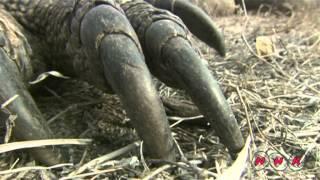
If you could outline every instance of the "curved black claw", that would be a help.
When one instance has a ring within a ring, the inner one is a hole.
[[[13,133],[16,138],[20,140],[30,140],[47,139],[52,137],[51,131],[47,126],[41,113],[37,107],[27,88],[27,83],[33,74],[32,60],[30,59],[31,55],[31,50],[29,44],[17,22],[9,14],[4,11],[0,10],[0,16],[1,20],[0,29],[0,83],[1,81],[0,90],[0,104],[17,95],[19,96],[7,106],[8,110],[13,114],[17,115],[17,118],[14,122],[14,126]],[[37,160],[45,164],[51,165],[60,164],[63,158],[58,149],[54,149],[49,147],[44,148],[36,148],[27,150],[33,155],[33,157]]]
[[[98,59],[104,71],[104,75],[107,81],[115,92],[119,95],[122,103],[131,120],[134,127],[144,142],[146,148],[153,158],[158,158],[168,160],[175,160],[175,153],[173,141],[171,133],[164,109],[153,83],[150,73],[145,63],[143,54],[134,31],[125,16],[116,7],[106,4],[96,6],[87,13],[81,23],[81,41],[86,46],[91,58],[96,58],[91,55],[98,51]]]
[[[216,49],[221,56],[225,56],[226,51],[225,44],[223,36],[211,19],[205,12],[198,7],[189,2],[185,0],[144,0],[159,8],[168,10],[180,17],[192,33],[196,36],[201,40],[210,46]]]
[[[30,140],[47,139],[51,137],[51,132],[44,123],[43,118],[41,114],[23,82],[21,75],[17,68],[16,64],[14,62],[2,48],[0,48],[0,80],[1,84],[0,89],[0,104],[18,94],[18,98],[13,101],[7,108],[18,117],[15,121],[14,133],[15,137],[21,140]],[[51,148],[47,147],[48,148],[37,148],[29,150],[35,159],[45,164],[51,165],[55,165],[61,162],[62,156]]]
[[[141,42],[144,42],[143,47],[144,51],[149,57],[148,64],[152,73],[156,75],[159,79],[172,86],[181,88],[186,90],[200,110],[212,123],[217,133],[221,138],[223,142],[231,152],[238,152],[243,147],[244,143],[243,138],[236,120],[217,82],[212,75],[199,56],[192,47],[187,38],[187,30],[179,20],[162,11],[160,11],[147,4],[135,4],[135,9],[129,6],[122,6],[137,32]],[[145,18],[133,13],[140,8],[148,12],[148,14],[144,14]],[[148,22],[142,21],[138,19],[148,19]]]

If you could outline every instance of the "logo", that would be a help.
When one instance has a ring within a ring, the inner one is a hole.
[[[270,163],[271,161],[270,165],[274,170],[279,171],[284,171],[288,166],[287,162],[284,156],[279,153],[275,152],[269,155]]]
[[[262,151],[259,151],[255,153],[253,158],[252,161],[252,167],[257,171],[263,170],[269,167],[276,171],[286,171],[284,170],[298,171],[302,169],[304,165],[304,161],[301,156],[295,155],[290,156],[290,158],[289,158],[278,152],[271,150],[267,150],[266,152]]]
[[[290,162],[289,166],[291,170],[296,171],[298,171],[302,169],[304,165],[304,159],[303,161],[302,156],[293,156],[291,157],[289,162]]]
[[[252,162],[253,166],[254,169],[258,171],[261,170],[265,169],[269,164],[269,159],[266,153],[261,151],[255,153],[254,158]]]

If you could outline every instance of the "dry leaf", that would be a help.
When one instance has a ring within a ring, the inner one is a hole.
[[[47,71],[49,72],[45,72],[39,75],[36,80],[29,82],[29,84],[36,84],[44,80],[50,76],[53,76],[58,78],[69,79],[69,77],[65,76],[59,72],[55,71]]]
[[[256,46],[257,54],[260,56],[268,56],[272,55],[275,51],[275,48],[272,38],[268,36],[258,36],[256,39]]]

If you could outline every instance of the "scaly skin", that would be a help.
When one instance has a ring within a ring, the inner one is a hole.
[[[238,152],[243,146],[243,139],[237,123],[230,108],[217,83],[192,46],[188,39],[189,32],[183,21],[191,28],[192,32],[211,46],[216,48],[220,54],[224,56],[225,50],[222,38],[208,16],[199,9],[183,1],[164,0],[159,3],[150,0],[155,6],[171,10],[182,18],[182,20],[168,11],[158,9],[141,0],[4,0],[0,2],[0,6],[8,12],[24,27],[23,31],[27,31],[29,35],[27,41],[38,57],[42,58],[48,69],[58,70],[64,74],[82,79],[107,92],[114,92],[119,96],[124,107],[140,137],[144,141],[145,147],[152,157],[175,161],[175,149],[166,115],[160,99],[153,84],[151,73],[168,85],[186,90],[200,110],[212,123],[221,139],[232,153]],[[41,125],[43,119],[27,90],[27,83],[31,78],[24,80],[20,77],[30,77],[43,70],[33,63],[34,57],[28,53],[21,57],[23,67],[34,70],[30,72],[16,72],[16,68],[6,62],[11,59],[6,51],[1,51],[0,73],[3,74],[1,81],[7,81],[6,85],[1,88],[0,95],[6,95],[1,101],[8,99],[15,93],[21,96],[20,101],[14,102],[10,110],[18,114],[20,126],[14,128],[19,139],[38,139],[51,137],[50,131],[45,125]],[[38,160],[48,164],[57,163],[51,159],[56,153],[47,148],[44,152],[39,149],[37,154],[43,153],[43,157],[36,156]],[[40,133],[33,133],[35,129],[45,129]],[[12,89],[11,94],[5,93],[7,89]],[[30,127],[23,130],[24,126]],[[27,48],[27,44],[21,47]],[[194,21],[189,20],[194,17]]]

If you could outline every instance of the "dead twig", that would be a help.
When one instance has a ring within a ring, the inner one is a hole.
[[[92,140],[90,139],[52,139],[48,140],[36,140],[17,142],[9,143],[0,145],[0,154],[3,153],[16,150],[23,149],[39,147],[45,146],[64,145],[86,145],[92,142]]]
[[[135,142],[133,143],[128,145],[122,148],[105,155],[97,158],[87,163],[82,166],[77,170],[70,173],[67,177],[72,177],[82,173],[87,170],[92,168],[97,165],[109,160],[113,159],[117,157],[127,153],[131,151],[137,147],[139,147],[140,143],[139,142]]]
[[[29,171],[33,170],[31,171],[38,170],[44,170],[60,168],[64,167],[73,166],[73,164],[69,163],[65,163],[67,164],[60,164],[48,167],[38,166],[29,167],[25,167],[14,169],[2,171],[0,171],[0,175],[10,174],[17,173],[25,171]]]

